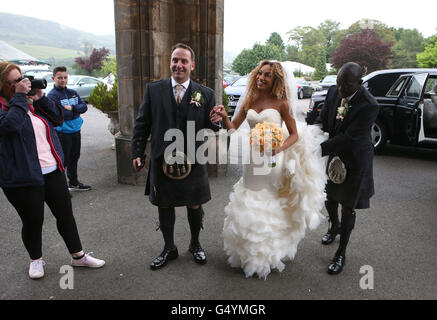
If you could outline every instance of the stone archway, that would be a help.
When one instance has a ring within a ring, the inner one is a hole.
[[[144,183],[144,174],[139,175],[133,172],[132,168],[130,146],[134,123],[142,99],[146,84],[151,81],[170,77],[170,47],[179,41],[191,46],[196,53],[196,68],[192,75],[194,80],[215,90],[217,102],[222,100],[223,41],[224,0],[114,0],[117,60],[119,88],[119,105],[120,133],[116,136],[117,166],[118,182],[132,184]]]

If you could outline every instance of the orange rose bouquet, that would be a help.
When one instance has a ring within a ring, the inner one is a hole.
[[[253,148],[258,151],[262,154],[266,153],[271,155],[273,151],[278,149],[283,143],[283,135],[282,128],[278,127],[275,123],[271,122],[263,122],[257,124],[250,132],[250,143]],[[274,168],[276,164],[275,161],[275,157],[272,155],[270,158],[270,165]]]

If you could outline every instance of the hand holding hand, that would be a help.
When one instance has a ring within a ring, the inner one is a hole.
[[[226,117],[227,117],[227,113],[223,105],[218,105],[214,107],[211,112],[210,115],[211,122],[215,123],[221,120]]]

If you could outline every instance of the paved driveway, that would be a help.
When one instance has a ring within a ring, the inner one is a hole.
[[[221,233],[224,215],[223,210],[233,185],[239,179],[240,171],[238,167],[229,168],[227,176],[210,179],[213,198],[205,207],[206,216],[205,227],[201,234],[201,241],[208,254],[208,263],[203,266],[196,265],[188,252],[189,232],[185,209],[177,209],[175,240],[181,256],[162,270],[152,271],[147,267],[162,248],[161,232],[156,231],[157,211],[143,196],[143,186],[117,185],[115,166],[115,151],[111,150],[113,139],[107,129],[108,117],[91,107],[84,117],[85,122],[82,134],[82,155],[79,165],[79,175],[83,182],[94,186],[92,191],[74,194],[73,201],[75,215],[85,250],[94,252],[95,256],[106,259],[107,265],[101,270],[74,269],[74,290],[59,288],[63,275],[59,273],[61,266],[68,264],[69,256],[65,246],[56,230],[54,218],[47,209],[43,235],[43,249],[47,275],[39,281],[31,281],[27,275],[29,259],[20,239],[21,224],[17,214],[0,192],[0,233],[2,245],[0,249],[0,299],[200,299],[278,299],[437,299],[437,151],[390,148],[387,154],[375,157],[375,178],[377,194],[372,200],[371,209],[358,212],[357,223],[348,248],[347,265],[342,274],[332,277],[325,272],[338,244],[338,239],[332,246],[322,246],[319,239],[327,229],[327,223],[322,224],[317,230],[310,232],[300,244],[294,262],[288,262],[283,273],[273,272],[266,281],[254,278],[246,279],[242,271],[228,267],[223,249]],[[359,285],[370,276],[369,269],[374,271],[374,289],[364,290]]]

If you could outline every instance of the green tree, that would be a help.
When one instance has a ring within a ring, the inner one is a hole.
[[[111,73],[115,76],[117,76],[117,67],[116,58],[117,57],[113,56],[108,59],[104,61],[102,66],[99,71],[99,75],[102,77],[104,77]]]
[[[300,60],[300,56],[299,49],[296,45],[288,45],[286,48],[285,53],[284,60],[288,61],[301,62]]]
[[[249,68],[252,64],[253,58],[252,50],[250,49],[243,49],[243,50],[234,60],[232,64],[232,70],[238,73],[239,75],[243,75],[248,73],[247,69],[248,70],[253,70]]]
[[[334,51],[334,40],[336,36],[340,31],[339,27],[340,23],[335,21],[331,20],[328,19],[321,23],[318,28],[323,34],[325,38],[326,42],[326,60],[328,60]]]
[[[425,40],[425,48],[424,52],[417,54],[417,61],[420,67],[427,68],[437,68],[437,34]]]
[[[279,33],[275,32],[273,32],[268,40],[267,39],[266,45],[274,45],[278,47],[283,51],[285,50],[285,45],[283,40]]]
[[[326,67],[326,54],[324,50],[322,50],[319,54],[319,56],[315,67],[315,71],[313,75],[313,80],[320,80],[324,78],[328,73],[328,71]]]
[[[245,49],[237,56],[233,62],[232,67],[233,70],[241,75],[247,74],[253,70],[257,65],[260,61],[265,59],[274,60],[282,60],[283,56],[283,53],[281,49],[275,45],[267,45],[255,44],[252,49]]]
[[[397,36],[396,37],[398,40],[393,49],[394,53],[394,57],[391,64],[391,67],[396,68],[416,68],[418,65],[417,58],[417,54],[421,53],[424,49],[424,45],[423,43],[424,39],[421,33],[416,29],[405,29],[401,28],[396,32]]]
[[[304,27],[297,27],[293,29],[288,32],[289,36],[289,40],[291,44],[297,47],[299,52],[299,59],[301,63],[311,66],[315,66],[317,62],[318,56],[320,51],[323,50],[326,52],[326,39],[322,31],[318,29],[311,27],[308,26]]]
[[[369,29],[374,30],[384,43],[390,43],[394,44],[396,41],[395,31],[382,22],[377,20],[369,19],[361,19],[350,26],[347,30],[348,34],[352,34],[359,33],[365,29]]]

